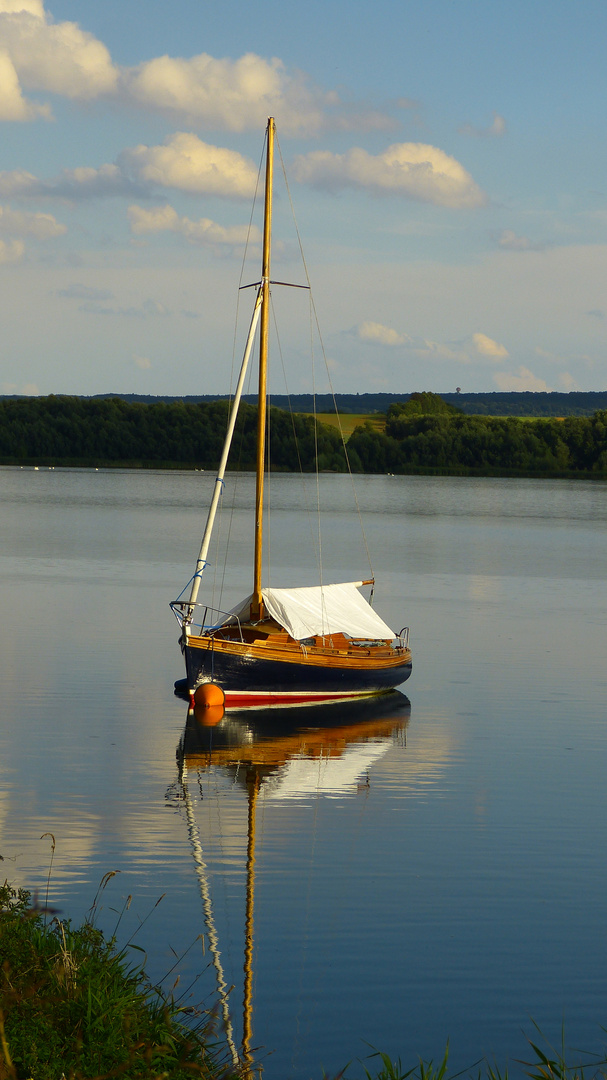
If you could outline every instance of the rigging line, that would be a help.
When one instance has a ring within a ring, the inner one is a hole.
[[[234,369],[236,352],[240,306],[240,296],[245,267],[251,239],[255,209],[258,200],[265,155],[265,141],[268,137],[266,132],[259,163],[254,194],[251,207],[246,237],[238,282],[236,309],[235,313],[230,376],[230,389],[228,401],[231,405],[233,397]],[[217,602],[221,606],[227,566],[227,555],[228,551],[235,505],[237,483],[235,483],[233,491],[230,516],[228,526],[228,538],[225,548],[225,553],[221,581],[218,592],[219,598]],[[227,423],[229,423],[230,410],[228,407]],[[249,384],[248,389],[250,389],[250,381],[251,375],[249,370]],[[241,436],[241,449],[243,436]],[[216,559],[216,566],[218,569],[218,563]],[[220,550],[219,545],[216,550]]]
[[[225,483],[221,485],[218,513],[217,518],[218,525],[215,539],[216,549],[220,550],[221,535],[223,518],[222,517],[224,492],[225,490]],[[217,558],[215,556],[213,564],[213,578],[211,594],[213,607],[215,607],[217,590],[217,582],[219,570]],[[221,593],[219,593],[218,606],[221,602]]]
[[[312,302],[312,294],[310,290],[309,296],[310,340],[312,368],[313,408],[314,430],[315,469],[316,489],[317,538],[319,559],[319,575],[320,585],[322,591],[323,581],[322,538],[320,482],[318,462],[318,424],[316,402],[316,383],[315,360],[312,314],[311,306]],[[323,637],[324,639],[325,605],[324,594],[321,590],[321,597],[323,620]],[[307,269],[304,261],[304,268],[307,278]],[[300,249],[303,259],[303,253],[300,240]],[[295,226],[297,231],[297,222]]]
[[[238,282],[236,310],[235,317],[233,341],[232,362],[230,381],[230,401],[232,396],[231,390],[233,382],[234,367],[234,363],[236,352],[236,343],[239,311],[240,307],[240,295],[246,262],[250,243],[253,226],[253,219],[258,198],[264,162],[265,148],[265,144],[267,137],[266,132],[259,163],[257,176],[253,199],[252,201],[246,237]]]
[[[310,302],[318,334],[326,372],[338,425],[348,471],[350,479],[368,564],[371,572],[371,577],[375,577],[359,503],[340,417],[337,407],[334,391],[315,304],[308,270],[296,217],[285,165],[277,135],[276,144],[280,158],[287,193],[290,205],[306,281],[310,289]]]
[[[222,968],[218,943],[218,936],[214,921],[209,887],[206,875],[207,865],[204,861],[199,831],[195,819],[187,779],[187,767],[184,756],[181,771],[181,783],[184,794],[188,832],[194,858],[201,896],[208,939],[214,965],[216,970],[218,994],[222,1003],[222,1011],[227,1041],[234,1066],[238,1067],[241,1062],[234,1042],[232,1025],[229,1013],[228,998],[229,993]]]
[[[290,418],[294,444],[303,488],[303,502],[310,534],[310,541],[315,560],[320,574],[320,561],[316,538],[312,528],[310,507],[308,497],[308,483],[304,472],[295,422],[295,416],[289,391],[286,371],[279,332],[276,320],[275,310],[272,305],[272,313],[274,321],[274,327],[286,394],[288,401],[288,410]]]

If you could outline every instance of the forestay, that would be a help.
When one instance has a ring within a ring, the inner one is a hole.
[[[322,636],[334,633],[342,633],[353,638],[393,640],[396,636],[392,629],[379,617],[366,600],[358,591],[363,582],[350,582],[320,586],[283,589],[265,588],[261,591],[266,610],[296,641],[318,635]],[[233,614],[244,618],[250,603],[250,598],[233,610]]]

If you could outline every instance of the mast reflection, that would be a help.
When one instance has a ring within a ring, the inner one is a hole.
[[[255,847],[256,807],[258,799],[279,800],[355,794],[372,764],[387,752],[395,741],[404,739],[410,715],[410,702],[402,693],[395,691],[378,697],[326,706],[247,711],[225,713],[221,707],[199,707],[189,711],[177,752],[179,776],[202,901],[208,940],[217,976],[217,987],[223,1015],[225,1032],[233,1063],[245,1065],[245,1076],[253,1077],[252,1025],[252,1002],[254,939]],[[242,1044],[239,1056],[235,1045],[228,1005],[228,992],[222,968],[201,841],[195,817],[188,777],[216,767],[226,772],[247,792],[247,833]]]

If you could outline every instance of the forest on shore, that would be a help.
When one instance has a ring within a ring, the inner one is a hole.
[[[348,454],[364,465],[364,471],[372,473],[447,473],[459,475],[509,475],[607,478],[607,410],[599,410],[589,417],[572,416],[561,419],[544,418],[492,417],[464,414],[434,394],[413,394],[407,403],[393,403],[388,410],[384,432],[379,432],[368,425],[355,431],[348,443]]]
[[[442,400],[457,407],[462,412],[472,415],[530,417],[548,416],[561,418],[574,415],[589,416],[598,410],[607,409],[607,391],[518,391],[466,392],[460,389],[452,393],[440,393]],[[282,409],[305,413],[332,413],[336,407],[340,415],[350,414],[361,415],[376,413],[385,414],[393,402],[406,403],[413,394],[409,392],[393,392],[316,394],[272,395],[272,404]],[[104,394],[89,399],[120,397],[127,402],[149,404],[160,403],[173,404],[182,400],[187,404],[208,403],[226,399],[228,395],[155,396],[132,394]],[[256,396],[244,394],[243,400],[250,404],[255,404]]]
[[[354,473],[446,473],[458,475],[491,475],[607,478],[607,410],[598,410],[591,416],[569,416],[561,419],[467,415],[435,393],[414,393],[404,402],[393,402],[387,410],[384,428],[368,421],[355,428],[347,443],[347,457]],[[0,399],[0,463],[7,465],[186,468],[216,469],[220,456],[228,418],[228,401],[152,403],[127,402],[119,398],[88,398],[54,396]],[[348,464],[339,431],[308,415],[292,413],[271,406],[268,425],[271,467],[278,471],[346,471]],[[243,401],[239,411],[229,468],[248,470],[255,468],[257,408]]]

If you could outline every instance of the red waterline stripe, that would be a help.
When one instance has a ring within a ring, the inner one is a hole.
[[[239,692],[226,691],[225,708],[264,707],[286,705],[320,704],[325,703],[344,701],[366,696],[371,696],[373,691],[366,691],[339,693],[313,693],[305,692],[281,693],[263,692],[253,693],[245,691]]]

